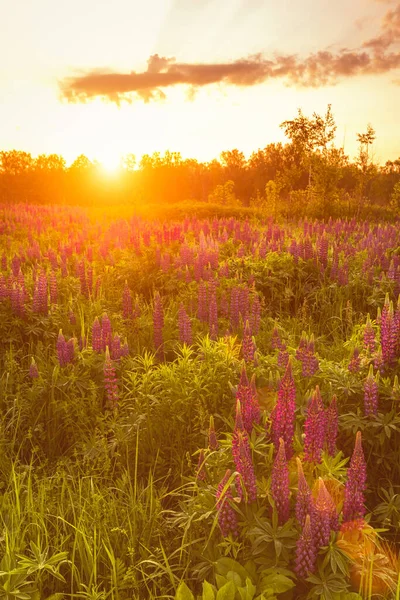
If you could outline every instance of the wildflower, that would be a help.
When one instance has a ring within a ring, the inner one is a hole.
[[[353,373],[357,373],[360,369],[361,360],[360,357],[359,349],[355,348],[348,366],[348,370]]]
[[[242,345],[242,352],[243,358],[246,363],[250,363],[254,362],[255,352],[255,344],[251,334],[250,328],[249,321],[246,321]]]
[[[281,436],[285,442],[286,454],[289,461],[293,454],[293,444],[295,421],[295,402],[296,390],[292,372],[290,359],[289,361],[286,370],[279,384],[277,403],[271,415],[271,437],[276,449],[279,447]]]
[[[38,370],[34,357],[32,357],[31,364],[29,370],[29,375],[31,379],[35,379],[39,377],[39,373]]]
[[[255,472],[252,459],[248,435],[246,431],[236,428],[233,435],[232,442],[232,454],[236,470],[239,474],[242,481],[238,483],[238,494],[240,498],[243,498],[245,489],[246,495],[246,501],[251,502],[255,501],[257,496]]]
[[[128,319],[132,317],[133,310],[132,295],[130,290],[126,281],[125,282],[125,286],[123,291],[122,302],[122,310],[124,319],[128,320]]]
[[[376,342],[375,341],[375,331],[373,327],[371,321],[370,316],[368,313],[366,324],[364,330],[364,334],[363,339],[364,343],[364,347],[372,353],[375,349]]]
[[[317,551],[315,544],[311,526],[310,515],[307,513],[302,532],[297,542],[296,547],[295,572],[298,577],[304,578],[315,572],[316,565]]]
[[[310,513],[311,504],[311,490],[305,478],[304,473],[300,459],[296,456],[298,479],[298,483],[296,501],[296,506],[295,510],[296,514],[296,518],[300,525],[304,527],[306,515]]]
[[[319,477],[318,486],[318,491],[317,498],[311,502],[311,523],[316,547],[319,548],[327,545],[329,541],[331,531],[338,531],[338,517],[335,504],[322,479]]]
[[[357,432],[355,446],[347,474],[347,480],[345,486],[345,496],[343,508],[343,521],[345,522],[363,518],[365,514],[364,499],[364,494],[366,487],[366,479],[367,473],[366,468],[366,464],[361,441],[361,431]]]
[[[371,415],[376,415],[378,408],[378,398],[379,388],[378,384],[379,378],[379,370],[374,378],[373,367],[374,366],[370,365],[369,373],[364,383],[364,412],[366,416]]]
[[[228,469],[218,486],[216,496],[216,506],[218,510],[218,521],[222,535],[226,537],[231,533],[235,538],[238,534],[238,519],[237,514],[233,507],[232,508],[233,498],[232,492],[228,483],[232,473],[232,471]]]
[[[271,491],[277,511],[279,524],[283,524],[289,519],[289,471],[285,451],[285,443],[282,437],[279,440],[279,448],[273,464],[271,478]]]
[[[98,353],[102,352],[103,347],[102,334],[102,329],[98,318],[96,317],[93,323],[92,330],[92,345],[93,351]]]
[[[305,456],[305,460],[309,462],[320,462],[325,438],[326,424],[326,418],[324,408],[318,385],[308,405],[307,414],[304,426],[305,436],[304,450]]]

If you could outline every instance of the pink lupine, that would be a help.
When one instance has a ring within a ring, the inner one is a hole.
[[[296,555],[294,571],[298,577],[305,578],[314,573],[316,569],[317,550],[311,526],[310,515],[307,513],[302,532],[296,544]]]
[[[208,435],[208,446],[210,450],[216,450],[220,447],[219,446],[218,440],[216,435],[213,416],[211,414],[210,419],[210,421]]]
[[[296,506],[295,508],[296,518],[300,525],[304,527],[306,516],[310,513],[311,507],[311,490],[305,478],[304,473],[301,462],[299,457],[296,457],[297,466],[298,480],[296,500]]]
[[[106,346],[107,346],[111,347],[113,335],[111,322],[106,312],[104,312],[102,316],[101,322],[102,338],[103,350],[105,350]]]
[[[164,355],[163,344],[164,313],[161,297],[159,293],[156,291],[154,299],[153,321],[154,333],[154,343],[156,350],[157,355],[162,359]]]
[[[319,477],[317,498],[311,502],[311,523],[315,544],[318,549],[328,544],[331,532],[332,531],[338,531],[338,516],[334,502],[325,485],[322,479]]]
[[[293,444],[295,421],[295,413],[296,403],[295,405],[296,390],[292,372],[291,361],[289,360],[285,373],[281,380],[279,385],[277,402],[271,415],[271,436],[276,449],[278,449],[280,437],[284,439],[287,459],[290,460],[293,454]]]
[[[364,330],[364,334],[363,339],[364,343],[364,347],[371,352],[374,352],[376,344],[375,337],[375,331],[372,325],[371,318],[370,320],[370,316],[368,313],[366,324]]]
[[[359,349],[356,347],[353,352],[351,359],[348,366],[348,370],[353,373],[357,373],[360,369],[361,364],[361,360],[360,356]]]
[[[178,321],[179,335],[179,339],[182,344],[184,343],[188,346],[192,344],[193,340],[192,334],[192,330],[190,318],[187,313],[183,303],[181,303],[178,313]]]
[[[118,400],[118,385],[117,378],[114,365],[111,359],[108,346],[106,348],[104,368],[103,370],[104,374],[104,383],[106,394],[107,401],[109,408],[113,409],[117,408]]]
[[[249,321],[246,321],[246,323],[243,337],[242,348],[242,356],[246,363],[250,363],[254,362],[255,354],[255,344],[251,334],[250,328]]]
[[[115,361],[119,360],[122,356],[121,351],[122,351],[121,344],[121,339],[119,335],[115,334],[113,338],[111,343],[110,354],[112,360]]]
[[[364,383],[364,413],[366,416],[371,415],[376,415],[378,410],[379,383],[379,370],[375,377],[373,371],[373,367],[374,366],[370,365],[369,373]]]
[[[121,357],[127,357],[129,354],[129,347],[127,339],[125,337],[124,343],[121,348]]]
[[[279,448],[274,461],[271,477],[271,492],[275,505],[277,511],[279,524],[283,524],[289,519],[289,499],[290,495],[289,488],[289,472],[285,450],[285,442],[281,437],[279,440]]]
[[[366,487],[367,470],[366,463],[362,447],[361,432],[357,431],[355,446],[347,473],[347,480],[345,486],[345,494],[343,509],[343,521],[345,522],[363,518],[366,512],[364,504],[364,495]]]
[[[52,271],[51,271],[49,279],[50,299],[50,300],[52,304],[56,304],[58,299],[58,290],[56,274]]]
[[[228,483],[232,475],[232,471],[228,469],[218,486],[216,496],[216,507],[218,511],[218,522],[223,537],[227,537],[230,533],[234,537],[238,537],[238,517],[236,512],[233,507],[233,497],[232,492]]]
[[[237,483],[238,496],[248,502],[253,502],[257,499],[256,481],[253,462],[252,459],[248,435],[246,431],[235,428],[232,439],[232,454],[236,470],[240,476]]]
[[[239,300],[240,288],[235,286],[231,289],[230,312],[230,321],[232,329],[237,329],[239,325]]]
[[[102,330],[101,324],[100,323],[98,317],[96,317],[93,323],[92,330],[92,347],[94,352],[101,353],[103,349]]]
[[[31,364],[29,370],[29,376],[31,379],[35,379],[39,377],[39,374],[38,370],[34,357],[32,357]]]
[[[326,434],[325,438],[327,449],[327,451],[330,456],[334,456],[336,452],[336,443],[338,432],[338,417],[337,400],[335,395],[333,395],[331,402],[329,406],[326,410]]]
[[[286,349],[286,346],[282,342],[280,335],[276,326],[275,325],[272,332],[271,341],[271,345],[273,349],[280,349],[278,350]]]
[[[285,347],[284,349],[279,350],[277,361],[278,367],[282,368],[286,368],[288,364],[289,360],[289,354]]]
[[[304,446],[305,460],[309,462],[320,462],[325,439],[326,423],[326,419],[325,412],[318,386],[312,396],[307,409],[307,414],[304,425],[305,437]]]

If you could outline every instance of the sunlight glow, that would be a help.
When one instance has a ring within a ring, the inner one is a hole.
[[[104,153],[99,155],[97,159],[101,167],[102,171],[109,175],[114,175],[120,170],[121,166],[121,157],[118,153],[114,152],[110,148],[110,152]]]

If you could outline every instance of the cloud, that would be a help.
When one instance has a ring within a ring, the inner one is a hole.
[[[351,50],[344,48],[336,52],[322,50],[302,58],[297,55],[276,54],[269,58],[259,54],[233,61],[209,64],[177,62],[173,57],[162,57],[157,54],[150,56],[147,63],[147,70],[142,72],[120,73],[97,69],[62,80],[59,84],[62,98],[70,102],[85,102],[97,96],[119,104],[124,100],[130,102],[137,96],[146,102],[166,99],[166,89],[180,85],[189,86],[187,98],[193,98],[199,88],[215,84],[230,85],[240,87],[251,87],[273,79],[283,79],[289,84],[305,87],[317,87],[334,84],[344,78],[360,75],[376,75],[389,72],[400,67],[400,3],[396,8],[389,10],[384,17],[379,35],[363,43],[361,47]]]

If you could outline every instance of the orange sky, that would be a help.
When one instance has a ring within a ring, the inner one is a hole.
[[[278,124],[295,116],[299,107],[310,116],[314,111],[323,114],[330,102],[338,126],[336,143],[352,156],[357,152],[356,133],[364,131],[369,121],[376,130],[375,157],[378,162],[400,157],[400,129],[398,118],[400,102],[400,3],[374,0],[318,0],[277,1],[267,0],[149,0],[142,4],[134,0],[115,0],[111,3],[94,0],[71,0],[67,3],[57,3],[52,0],[20,0],[0,3],[0,148],[26,150],[33,154],[57,152],[63,154],[70,163],[80,152],[112,166],[125,153],[143,154],[170,149],[188,157],[211,160],[223,150],[237,147],[247,155],[271,142],[285,140]]]

